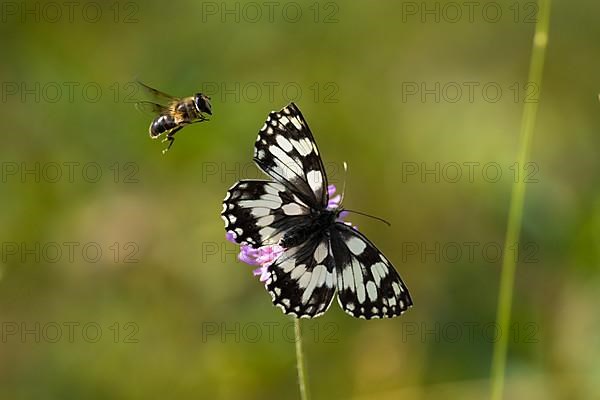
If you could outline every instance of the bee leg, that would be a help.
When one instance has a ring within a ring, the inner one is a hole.
[[[162,154],[166,154],[173,144],[174,142],[174,137],[170,136],[168,136],[161,142],[169,141],[169,143],[168,147],[162,150]]]
[[[163,143],[168,141],[169,143],[168,147],[162,151],[162,154],[166,154],[173,144],[175,139],[174,137],[175,133],[182,129],[182,126],[179,126],[168,133],[166,137],[162,140]]]

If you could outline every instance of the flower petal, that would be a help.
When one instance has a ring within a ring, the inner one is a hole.
[[[336,190],[336,186],[333,184],[329,184],[327,188],[328,195],[330,198],[335,194]]]

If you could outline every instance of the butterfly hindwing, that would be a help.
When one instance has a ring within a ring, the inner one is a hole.
[[[301,200],[286,189],[282,184],[270,181],[256,180],[242,180],[230,188],[224,201],[221,216],[225,223],[225,229],[232,234],[233,238],[237,243],[250,245],[256,247],[268,244],[274,244],[291,228],[300,224],[306,220],[303,216],[309,212],[309,208]]]
[[[282,309],[284,313],[299,317],[312,318],[323,314],[329,308],[335,293],[336,281],[334,260],[331,251],[328,238],[314,236],[299,245],[288,249],[269,267],[270,276],[266,283],[266,287],[272,297],[273,303]]]
[[[335,259],[337,278],[338,302],[345,312],[355,317],[370,319],[375,318],[390,318],[400,315],[413,304],[409,292],[391,262],[362,234],[344,223],[336,223],[335,227],[331,229],[331,238],[332,248]]]
[[[322,161],[316,144],[307,123],[299,110],[293,102],[278,112],[271,112],[260,131],[255,144],[254,160],[261,169],[275,180],[283,184],[314,208],[324,207],[327,203],[327,179]]]

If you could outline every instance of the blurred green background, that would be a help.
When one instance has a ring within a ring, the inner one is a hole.
[[[372,2],[104,2],[88,3],[2,2],[0,27],[3,140],[1,148],[0,385],[4,399],[146,399],[150,398],[297,399],[298,394],[291,320],[271,305],[269,296],[247,266],[236,261],[236,247],[225,241],[220,212],[225,190],[240,178],[260,176],[251,165],[254,140],[268,113],[295,100],[312,128],[333,183],[342,184],[341,162],[349,162],[345,206],[390,219],[392,228],[356,215],[350,219],[393,261],[411,291],[415,306],[402,317],[383,321],[353,320],[335,304],[322,318],[303,322],[310,390],[314,399],[480,399],[488,397],[492,348],[498,334],[510,335],[505,397],[513,399],[600,399],[599,243],[600,215],[598,132],[600,128],[599,3],[554,1],[542,91],[526,82],[536,11],[535,2],[511,1],[477,3],[376,1]],[[136,111],[133,101],[144,97],[131,83],[135,78],[180,97],[203,91],[212,96],[213,120],[183,129],[167,156],[160,155],[163,145],[148,138],[147,129],[152,117]],[[496,332],[495,323],[501,258],[507,218],[511,187],[515,178],[528,181],[510,332]],[[523,102],[540,101],[530,164],[515,166]]]

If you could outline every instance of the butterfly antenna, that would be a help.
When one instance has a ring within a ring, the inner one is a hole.
[[[340,205],[343,204],[343,200],[344,200],[346,186],[347,174],[348,166],[347,168],[347,164],[344,160],[343,164],[344,170],[344,178],[343,183],[341,196]]]
[[[353,213],[369,217],[377,220],[384,223],[389,226],[391,227],[391,223],[386,220],[382,218],[378,217],[368,214],[357,211],[351,210],[343,209],[343,211],[351,213]]]

